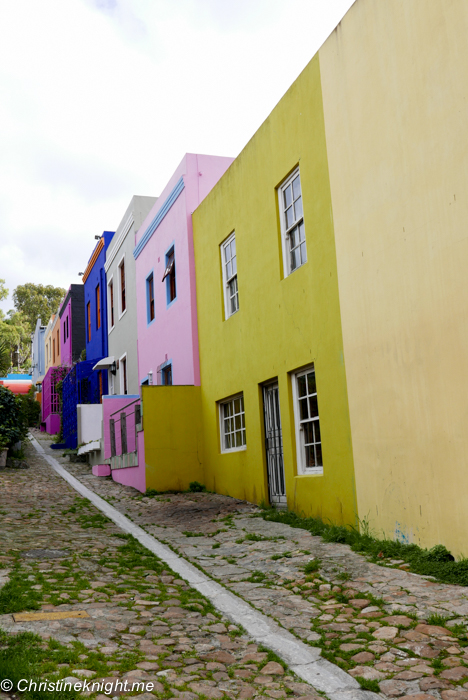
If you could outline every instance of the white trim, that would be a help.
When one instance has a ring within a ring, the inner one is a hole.
[[[107,249],[106,260],[104,267],[106,274],[117,254],[120,247],[124,241],[131,228],[134,223],[134,218],[133,213],[131,213],[125,223],[123,227],[121,232],[115,242],[111,250]]]
[[[126,351],[119,359],[119,395],[126,395],[128,392],[128,372],[127,355]],[[122,360],[125,360],[126,366],[126,378],[127,390],[126,394],[125,394],[124,390],[124,386],[122,366]]]
[[[246,441],[245,409],[244,397],[242,392],[240,393],[218,402],[219,427],[220,437],[220,449],[222,454],[228,453],[242,451],[247,449],[246,444],[240,446],[227,448],[225,446],[224,419],[225,421],[224,412],[224,406],[232,403],[237,399],[241,398],[243,405],[243,411],[239,414],[234,415],[244,415],[244,425],[243,429],[244,433],[244,437]]]
[[[302,217],[297,218],[298,223],[302,222],[304,230],[304,241],[306,252],[306,258],[302,263],[291,270],[290,265],[290,254],[289,237],[287,231],[285,216],[285,211],[283,197],[283,193],[292,182],[299,174],[300,178],[300,170],[298,166],[281,184],[277,189],[278,197],[278,202],[280,218],[281,234],[283,258],[283,273],[285,278],[300,267],[307,262],[307,245],[305,235],[304,215],[302,210]],[[302,208],[303,210],[302,184],[301,185],[301,196]],[[292,231],[295,225],[291,225],[288,230]]]
[[[114,274],[112,274],[107,282],[107,301],[108,323],[108,335],[112,331],[115,326],[116,309],[115,306],[115,293]],[[111,283],[113,288],[113,298],[114,322],[112,325],[111,321],[112,317],[111,312],[110,293],[110,289]]]
[[[225,321],[239,311],[238,277],[237,274],[237,245],[236,248],[236,253],[235,257],[236,265],[236,272],[228,278],[227,275],[227,265],[225,257],[225,251],[232,241],[236,242],[235,231],[234,231],[220,244],[221,264],[222,269],[223,289]],[[230,304],[229,283],[235,279],[236,280],[237,290],[236,288],[237,300],[237,308],[235,311],[231,311]],[[232,261],[233,258],[229,259]]]
[[[109,356],[107,357],[102,359],[95,364],[92,369],[94,370],[109,369],[114,363],[114,356]]]
[[[111,395],[115,395],[115,376],[109,369],[108,374],[108,380],[109,394]]]
[[[117,265],[117,270],[118,296],[117,310],[118,312],[118,320],[120,320],[126,312],[128,307],[127,298],[127,267],[125,263],[126,254],[124,253],[120,259]],[[124,264],[125,293],[125,299],[126,305],[124,310],[122,312],[122,300],[121,277],[121,273],[120,269],[123,262]]]
[[[295,372],[291,373],[293,400],[296,446],[297,472],[298,475],[323,475],[323,465],[318,467],[310,467],[308,468],[304,466],[303,439],[303,432],[300,426],[300,413],[297,383],[298,378],[308,373],[313,370],[315,374],[315,366],[313,364]],[[323,460],[323,449],[322,451],[322,462]]]

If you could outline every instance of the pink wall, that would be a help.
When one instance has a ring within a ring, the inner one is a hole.
[[[165,204],[176,184],[183,177],[185,187],[139,255],[136,260],[136,275],[138,342],[139,382],[145,379],[149,372],[153,371],[153,384],[162,383],[156,368],[166,361],[172,361],[172,374],[173,384],[200,385],[198,347],[195,271],[191,214],[227,169],[234,159],[229,158],[190,154],[186,154],[136,235],[136,244]],[[173,244],[175,249],[176,284],[177,298],[168,307],[166,292],[166,282],[162,280],[165,268],[166,252]],[[155,320],[148,325],[147,308],[147,277],[152,271],[154,278]]]
[[[60,326],[61,361],[61,364],[67,366],[72,366],[72,320],[71,307],[72,299],[70,298],[65,309],[65,311],[59,320]],[[67,318],[68,316],[69,330],[69,334],[66,340],[64,338],[63,328]]]
[[[115,421],[116,455],[122,454],[120,422],[120,413],[125,411],[127,427],[127,452],[134,452],[136,448],[135,420],[134,416],[135,406],[140,404],[140,397],[135,395],[120,395],[116,396],[106,395],[103,399],[103,422],[104,444],[104,458],[108,460],[111,456],[110,423],[111,417]],[[112,470],[112,477],[114,481],[130,486],[144,492],[146,489],[144,452],[143,439],[142,431],[138,436],[138,466]]]

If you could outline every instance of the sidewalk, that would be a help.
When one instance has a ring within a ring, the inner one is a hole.
[[[126,696],[121,684],[139,681],[144,683],[136,697],[146,700],[159,696],[198,700],[199,695],[217,700],[225,696],[244,699],[262,695],[273,698],[295,696],[318,700],[319,696],[313,689],[283,668],[236,626],[217,612],[198,592],[192,589],[142,547],[128,540],[119,528],[102,516],[89,502],[81,498],[28,444],[27,456],[28,470],[0,469],[0,564],[12,576],[16,556],[20,567],[15,590],[23,597],[37,595],[40,611],[61,618],[16,622],[12,613],[0,614],[0,649],[5,643],[1,630],[11,634],[32,630],[43,639],[49,666],[44,677],[75,682],[93,680],[114,685],[109,694],[98,693],[97,698]],[[70,663],[58,663],[54,660],[66,654],[71,657]],[[69,617],[78,611],[85,612],[83,617]],[[48,648],[46,640],[57,640],[63,647],[54,642]],[[14,697],[7,693],[0,693],[0,698]],[[0,605],[4,602],[0,591]]]
[[[352,675],[379,682],[381,693],[387,697],[415,695],[422,700],[440,696],[445,700],[468,700],[468,653],[459,637],[466,628],[468,612],[468,589],[434,583],[398,569],[388,569],[371,564],[344,545],[328,544],[304,531],[285,525],[263,521],[256,507],[226,497],[210,494],[167,495],[147,498],[108,479],[93,477],[87,465],[69,463],[67,458],[57,460],[80,481],[158,539],[164,542],[267,615],[274,618],[299,638],[322,648],[322,656],[338,664]],[[261,673],[270,683],[256,682],[254,668],[246,669],[245,665],[235,669],[236,678],[243,678],[242,684],[235,688],[225,685],[233,680],[213,678],[211,688],[241,697],[249,697],[259,692],[275,698],[294,693],[316,695],[312,688],[293,686],[295,680]],[[104,530],[110,542],[103,542],[103,530],[84,530],[74,515],[73,538],[82,545],[99,551],[104,545],[111,554],[119,545],[116,526],[106,524]],[[40,480],[25,478],[26,472],[15,474],[16,479],[29,485],[33,482],[38,493],[45,489],[64,491],[73,499],[73,491],[46,465],[39,466],[40,459],[34,456],[35,476],[41,473]],[[101,605],[106,611],[112,600],[105,601],[96,580],[84,594],[86,605]],[[451,628],[424,624],[434,614],[453,617],[450,625],[457,623],[464,626]],[[245,644],[236,657],[237,662],[245,654],[248,642],[232,629],[230,640],[219,644]],[[302,567],[314,557],[321,561],[319,575],[305,576]],[[108,585],[115,578],[111,564],[94,576]],[[128,645],[127,634],[120,634],[112,640],[122,654],[122,646]],[[35,542],[18,542],[17,530],[12,527],[15,547],[38,546]],[[42,520],[43,536],[50,539],[47,521]],[[45,506],[43,515],[56,525],[56,520]],[[49,441],[41,440],[42,446],[57,459],[56,453],[45,446]],[[59,639],[64,627],[59,625],[53,635]],[[126,614],[138,607],[127,601]],[[130,585],[141,579],[136,571]],[[25,517],[18,505],[17,517]],[[204,672],[213,673],[205,664]],[[91,635],[99,639],[95,628]]]

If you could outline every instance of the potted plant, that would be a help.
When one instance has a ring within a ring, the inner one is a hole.
[[[0,435],[0,468],[6,466],[6,462],[9,442],[8,441],[5,437]]]

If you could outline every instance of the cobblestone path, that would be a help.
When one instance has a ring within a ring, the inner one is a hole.
[[[0,651],[17,633],[34,632],[40,636],[40,648],[46,652],[46,672],[41,676],[53,680],[60,678],[73,683],[86,680],[105,684],[98,693],[86,690],[81,694],[101,698],[126,696],[133,683],[140,681],[133,695],[141,699],[178,697],[188,700],[266,696],[272,698],[292,696],[318,700],[319,695],[258,646],[240,629],[218,614],[207,600],[175,575],[151,553],[125,535],[68,485],[31,446],[26,445],[28,469],[0,469],[0,603],[0,623]],[[41,613],[62,613],[62,619],[17,621],[11,613],[23,611],[34,598]],[[90,478],[88,466],[79,477],[96,487],[101,483]],[[6,596],[9,578],[15,585],[13,599]],[[83,610],[85,616],[72,618],[66,614]],[[66,663],[58,663],[65,655],[69,657]],[[2,698],[15,696],[0,692]]]
[[[263,612],[273,617],[299,638],[322,647],[322,654],[356,677],[378,682],[383,697],[412,696],[412,700],[468,700],[468,642],[466,635],[468,612],[468,589],[437,583],[397,568],[387,568],[370,563],[344,545],[326,543],[303,530],[263,520],[257,508],[243,502],[213,494],[173,494],[148,498],[111,480],[93,477],[87,465],[70,463],[64,458],[58,458],[69,472],[148,532],[167,544]],[[284,675],[277,688],[263,686],[261,692],[277,698],[292,691],[284,686]],[[305,576],[304,566],[312,560],[317,561],[317,571]],[[244,679],[249,692],[258,692],[258,686],[250,679]],[[87,599],[89,605],[102,594],[98,590]],[[89,542],[103,541],[100,537],[89,537]]]

